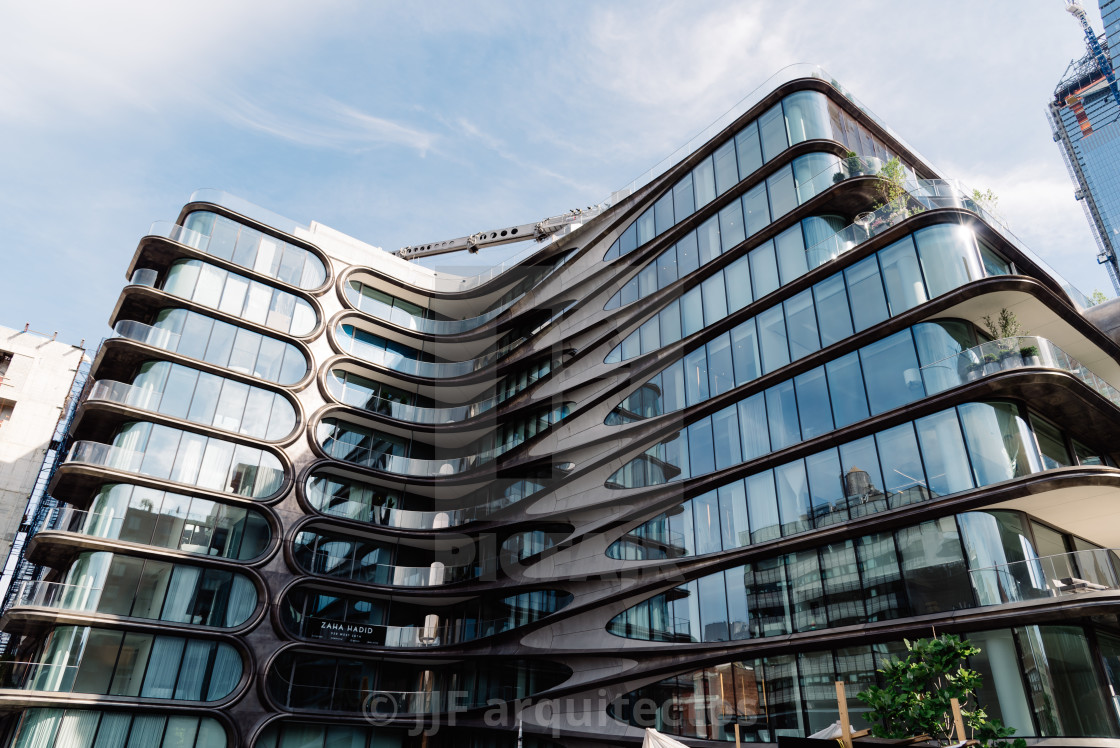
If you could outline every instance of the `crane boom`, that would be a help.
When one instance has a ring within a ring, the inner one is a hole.
[[[1120,89],[1109,57],[1102,47],[1092,27],[1085,10],[1081,4],[1081,0],[1066,0],[1066,10],[1078,19],[1083,29],[1089,51],[1097,63],[1101,73],[1107,81],[1110,90],[1115,101],[1120,105]]]
[[[597,216],[610,206],[606,203],[581,209],[575,209],[561,215],[548,218],[537,222],[507,227],[495,230],[478,232],[471,235],[434,243],[406,246],[395,252],[396,256],[408,260],[466,250],[471,253],[476,253],[480,248],[530,240],[542,242],[568,227],[577,228],[587,221]]]

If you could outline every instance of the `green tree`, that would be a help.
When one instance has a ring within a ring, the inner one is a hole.
[[[992,189],[989,188],[983,191],[977,189],[973,189],[971,196],[974,201],[985,204],[990,212],[995,213],[999,199]]]
[[[905,211],[909,204],[909,194],[906,188],[906,172],[898,157],[894,157],[884,164],[878,175],[879,179],[876,188],[880,203],[874,207],[890,206],[892,212]]]
[[[975,703],[974,693],[982,684],[980,673],[967,667],[967,657],[980,653],[980,649],[954,635],[944,634],[935,638],[928,638],[906,643],[908,654],[905,658],[891,660],[878,671],[882,674],[885,687],[873,686],[856,696],[872,709],[865,716],[872,723],[871,734],[876,737],[897,739],[926,734],[942,743],[963,741],[966,736],[953,736],[954,728],[950,700],[958,699],[968,737],[992,747],[1009,745],[1004,739],[1014,734],[1014,729],[1006,727],[997,719],[989,719],[984,709]],[[1025,748],[1025,741],[1019,737],[1012,745],[1016,748]]]
[[[1105,293],[1099,289],[1094,289],[1092,293],[1090,294],[1089,299],[1092,305],[1097,305],[1109,300],[1109,299]]]

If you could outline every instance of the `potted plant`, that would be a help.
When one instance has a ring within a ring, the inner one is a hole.
[[[988,332],[994,340],[1002,368],[1006,369],[1019,368],[1022,364],[1022,356],[1018,354],[1019,344],[1019,338],[1027,334],[1018,321],[1014,313],[1003,307],[995,319],[990,315],[985,315],[982,319]]]
[[[855,151],[848,151],[843,162],[847,169],[849,176],[857,176],[863,173],[863,162]]]
[[[979,653],[980,649],[954,635],[944,634],[936,637],[905,642],[908,653],[905,658],[889,660],[879,671],[885,687],[872,686],[856,696],[872,709],[864,715],[871,724],[870,732],[875,738],[904,739],[922,735],[929,736],[939,744],[962,743],[967,739],[977,740],[981,746],[1025,748],[1026,742],[1021,738],[1008,742],[1015,730],[1005,726],[997,719],[989,719],[983,705],[977,704],[976,693],[982,685],[981,673],[968,667],[968,658]],[[959,706],[959,717],[963,734],[958,734],[952,703],[955,698]]]
[[[965,368],[965,374],[967,381],[974,381],[981,376],[982,364],[979,362],[970,362]]]
[[[993,374],[1000,370],[1000,358],[994,353],[986,353],[983,358],[983,372],[985,376]]]
[[[1041,365],[1040,356],[1040,351],[1038,347],[1034,345],[1028,345],[1020,348],[1019,353],[1023,361],[1023,365],[1028,366],[1037,366]]]

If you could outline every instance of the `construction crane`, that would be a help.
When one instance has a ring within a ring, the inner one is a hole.
[[[466,250],[471,253],[477,253],[482,247],[499,245],[530,240],[542,242],[567,229],[574,230],[610,207],[607,202],[581,209],[573,209],[567,213],[542,220],[538,222],[513,226],[491,231],[483,231],[467,236],[445,241],[426,244],[406,246],[397,251],[394,255],[408,260]]]
[[[1102,47],[1091,25],[1087,14],[1081,3],[1081,0],[1066,0],[1066,10],[1078,19],[1082,27],[1085,36],[1088,49],[1091,55],[1096,61],[1100,71],[1106,80],[1115,101],[1120,105],[1120,88],[1108,55]]]

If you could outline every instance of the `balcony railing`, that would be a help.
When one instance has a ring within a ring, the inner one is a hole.
[[[16,689],[46,692],[71,692],[79,666],[59,663],[47,663],[19,661],[0,662],[0,688]]]
[[[158,271],[148,268],[141,268],[134,271],[129,281],[129,285],[141,286],[154,288],[157,287],[158,277]]]
[[[131,472],[139,472],[145,456],[144,452],[130,450],[104,443],[87,441],[75,441],[66,462],[91,464],[122,471]]]
[[[39,580],[22,582],[11,607],[44,607],[65,610],[73,610],[89,612],[97,611],[103,588]]]
[[[114,336],[124,338],[165,350],[173,353],[177,350],[181,336],[177,333],[133,320],[120,320],[114,327]]]
[[[458,334],[472,330],[495,318],[519,300],[519,296],[481,315],[471,318],[456,320],[432,319],[413,315],[400,308],[367,297],[363,297],[348,283],[345,288],[346,297],[356,310],[389,322],[404,329],[438,335],[449,335]]]
[[[1053,555],[971,570],[970,575],[980,605],[990,605],[1021,602],[1097,592],[1120,590],[1120,575],[1117,571],[1117,550],[1095,549]]]
[[[1021,336],[990,341],[922,367],[921,374],[927,393],[932,394],[1005,370],[1040,367],[1069,372],[1115,405],[1120,408],[1120,391],[1106,382],[1049,340],[1036,336]]]
[[[140,409],[154,412],[163,395],[161,391],[139,387],[126,383],[110,380],[98,380],[92,385],[87,399],[121,404]]]

